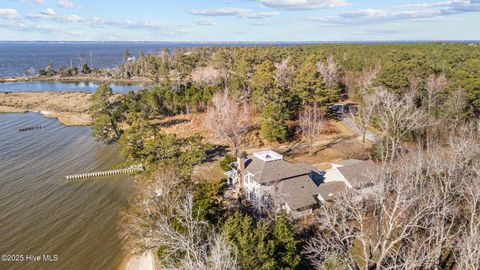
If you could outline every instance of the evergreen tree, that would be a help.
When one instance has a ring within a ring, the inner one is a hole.
[[[272,269],[291,270],[297,267],[300,261],[299,251],[297,248],[298,242],[295,238],[292,226],[288,222],[284,216],[280,216],[276,221],[270,221],[260,220],[255,223],[252,217],[237,212],[228,218],[225,222],[222,229],[223,233],[235,246],[240,270],[268,270]]]
[[[224,234],[236,247],[236,251],[238,260],[239,268],[243,270],[264,270],[275,269],[275,262],[274,253],[275,245],[273,241],[268,239],[268,233],[269,229],[267,223],[260,221],[254,227],[253,219],[249,216],[236,212],[234,215],[229,217],[224,224],[223,229]]]
[[[275,244],[276,269],[286,270],[293,269],[299,264],[301,259],[298,253],[297,247],[298,243],[294,235],[294,230],[291,224],[289,224],[285,216],[280,216],[276,220],[273,231],[273,236]]]
[[[132,164],[141,163],[147,166],[160,164],[165,165],[171,165],[177,168],[184,175],[189,175],[195,165],[203,161],[206,157],[206,152],[210,149],[209,145],[202,144],[203,137],[196,135],[184,138],[179,138],[174,134],[169,134],[161,132],[148,125],[146,121],[140,119],[140,121],[136,121],[135,124],[124,132],[119,140],[120,152],[126,159],[127,163]]]
[[[275,68],[273,64],[270,60],[266,60],[257,66],[254,74],[251,81],[252,93],[252,100],[257,108],[261,108],[271,101],[279,100],[279,92],[275,85],[274,74]]]
[[[82,68],[82,73],[85,74],[90,74],[92,71],[88,65],[86,64],[84,64]]]
[[[318,103],[323,104],[339,97],[333,97],[326,90],[326,85],[321,75],[316,66],[316,57],[311,56],[301,65],[294,79],[294,84],[293,88],[295,95],[297,95],[304,104],[316,104]]]
[[[91,115],[92,120],[92,124],[91,124],[93,135],[97,138],[101,140],[111,140],[118,139],[121,133],[118,127],[118,123],[120,116],[116,109],[115,102],[111,99],[113,99],[113,93],[112,89],[105,84],[102,84],[95,92],[90,99],[91,105],[89,110]]]
[[[452,92],[458,89],[465,89],[466,97],[469,103],[472,107],[475,114],[480,117],[480,59],[470,59],[459,66],[454,75],[454,88]]]
[[[261,127],[260,132],[263,138],[269,141],[274,142],[283,142],[287,140],[288,132],[286,121],[288,118],[288,114],[284,106],[276,103],[270,103],[264,107],[261,114]]]

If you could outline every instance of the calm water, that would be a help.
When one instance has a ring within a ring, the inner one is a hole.
[[[110,68],[122,63],[122,55],[124,50],[128,48],[132,55],[136,55],[141,51],[148,53],[153,53],[161,51],[162,47],[157,44],[112,43],[59,43],[37,42],[0,42],[0,77],[24,76],[27,70],[32,69],[37,72],[39,69],[43,69],[47,64],[52,63],[57,70],[61,65],[69,67],[71,64],[75,66],[80,66],[80,57],[83,62],[98,68]]]
[[[52,91],[59,92],[57,91],[70,92],[93,92],[99,87],[99,83],[87,82],[64,82],[42,81],[27,81],[25,82],[6,82],[0,83],[0,92],[37,92]],[[134,91],[142,89],[143,85],[130,85],[112,84],[108,84],[114,92],[125,93],[129,91]]]
[[[111,42],[100,42],[96,43],[90,42],[0,42],[0,77],[24,76],[30,68],[37,73],[39,69],[43,69],[47,64],[52,63],[57,70],[62,65],[68,67],[71,65],[80,66],[81,62],[99,68],[110,68],[118,65],[123,62],[123,53],[125,49],[129,49],[131,55],[135,56],[142,52],[149,54],[159,53],[162,49],[167,48],[171,50],[177,47],[195,47],[209,45],[213,45],[206,43],[154,43]],[[263,45],[243,43],[234,45],[240,46]],[[212,44],[218,46],[229,46],[233,44]]]
[[[7,263],[0,261],[0,270],[17,269],[116,269],[122,261],[121,245],[117,230],[118,213],[120,208],[126,205],[131,189],[131,180],[126,176],[113,176],[74,182],[64,181],[64,176],[70,174],[110,169],[117,164],[119,160],[116,147],[98,143],[92,138],[88,127],[67,127],[60,125],[55,119],[47,119],[38,114],[0,114],[0,254],[30,254],[34,255],[55,254],[60,259],[56,262],[25,262]],[[39,125],[48,125],[43,129],[20,133],[17,129]]]

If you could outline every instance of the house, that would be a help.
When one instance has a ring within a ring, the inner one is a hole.
[[[371,186],[372,184],[369,174],[370,171],[374,170],[375,166],[372,160],[365,161],[352,159],[338,162],[331,163],[331,169],[325,171],[324,177],[326,182],[339,181],[343,182],[350,188],[360,189],[366,187]]]
[[[356,114],[358,111],[358,104],[356,103],[348,103],[344,104],[334,104],[327,107],[328,112],[339,117],[345,115]]]
[[[268,196],[275,194],[279,195],[283,203],[282,207],[288,212],[295,213],[308,213],[321,204],[333,199],[344,191],[357,186],[357,182],[361,182],[362,177],[357,174],[363,171],[362,164],[366,165],[366,161],[349,161],[332,164],[332,169],[325,171],[320,171],[311,165],[304,163],[299,163],[295,164],[284,160],[282,155],[271,150],[257,152],[244,158],[239,158],[236,162],[231,165],[232,170],[226,173],[228,183],[237,194],[251,202],[261,202]]]

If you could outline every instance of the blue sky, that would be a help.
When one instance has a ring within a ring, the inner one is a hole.
[[[387,40],[480,40],[480,0],[410,0],[404,1],[382,0],[188,0],[143,0],[129,1],[107,0],[0,0],[0,40],[19,40],[124,41],[364,41]]]

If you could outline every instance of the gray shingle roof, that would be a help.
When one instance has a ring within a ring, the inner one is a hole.
[[[277,191],[288,206],[293,210],[302,210],[310,208],[316,205],[318,200],[318,194],[325,200],[332,200],[339,194],[347,190],[347,186],[343,181],[324,182],[323,174],[319,172],[315,167],[305,163],[293,164],[282,159],[270,161],[265,161],[258,158],[253,155],[249,155],[245,161],[245,170],[253,175],[251,179],[260,184],[271,184],[276,181]],[[373,168],[374,164],[372,161],[350,160],[333,163],[343,166],[337,168],[354,187],[364,184],[368,178],[365,176],[369,168]]]
[[[329,182],[321,184],[318,188],[318,194],[326,201],[332,200],[341,193],[349,189],[348,188],[347,186],[344,182],[340,181],[332,181],[334,182]]]
[[[278,185],[278,190],[286,204],[293,210],[301,210],[307,208],[314,207],[317,203],[316,196],[318,193],[318,187],[312,180],[308,175],[304,175],[281,181]]]
[[[331,162],[334,164],[347,166],[361,163],[366,162],[362,160],[352,159],[348,159],[350,160],[344,160],[336,162]]]
[[[370,183],[371,181],[368,176],[369,172],[374,169],[375,165],[371,160],[367,161],[351,162],[346,165],[337,168],[338,170],[347,180],[353,187],[360,187]],[[338,162],[333,164],[339,164]]]
[[[278,160],[266,162],[257,158],[253,156],[249,156],[245,162],[245,170],[254,175],[251,179],[260,184],[263,184],[282,180],[298,176],[307,174],[313,170],[317,170],[315,168],[309,165],[305,164],[293,164],[287,161],[283,160]]]

